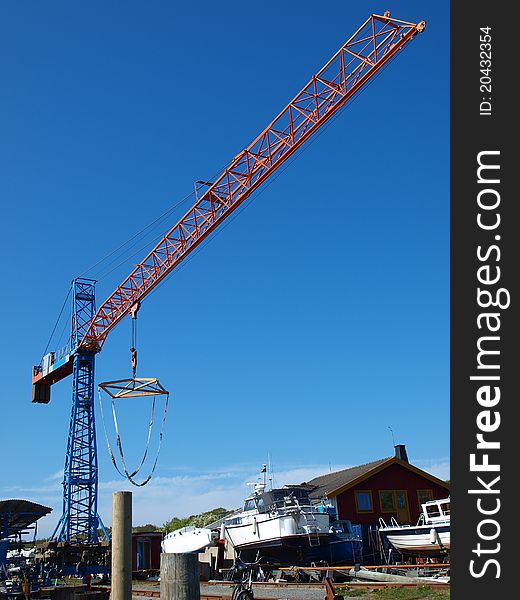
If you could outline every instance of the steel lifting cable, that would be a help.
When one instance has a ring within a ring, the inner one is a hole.
[[[295,153],[271,178],[261,189],[246,199],[243,205],[236,210],[219,229],[206,239],[185,259],[182,262],[177,268],[177,273],[187,266],[208,244],[219,236],[223,230],[232,224],[241,213],[251,205],[252,201],[256,199],[266,191],[293,163],[296,159],[308,150],[326,131],[340,116],[348,106],[352,105],[381,75],[389,66],[393,60],[390,60],[382,66],[378,72],[371,78],[357,94],[349,99],[321,128],[307,144],[299,148]],[[164,278],[159,284],[154,287],[150,293],[150,296],[159,290],[165,282]],[[408,45],[401,49],[402,54],[407,51]]]
[[[130,250],[139,242],[139,238],[144,239],[146,230],[152,231],[155,229],[163,222],[178,208],[192,196],[196,194],[194,192],[190,192],[168,208],[160,215],[140,230],[135,233],[129,238],[114,249],[106,254],[95,263],[86,269],[80,276],[84,276],[101,264],[106,263],[109,258],[117,253],[134,240],[136,240],[129,248],[99,269],[98,272],[102,272],[117,260],[118,260],[126,253],[127,257],[124,259],[126,263],[126,259],[130,257]],[[155,238],[146,244],[147,245],[153,242]]]
[[[137,343],[137,310],[136,313],[132,314],[131,325],[131,345],[130,349],[131,355],[132,377],[135,385],[136,372],[137,364],[137,349],[136,351]],[[138,311],[139,304],[137,308]],[[155,403],[155,396],[154,401]]]
[[[58,316],[54,326],[51,333],[48,341],[42,356],[42,361],[45,354],[46,354],[51,342],[60,320],[68,300],[72,290],[72,286],[71,286],[64,300]],[[58,345],[63,333],[63,329],[58,342]],[[65,325],[68,324],[66,320]]]
[[[108,260],[112,256],[116,254],[135,239],[136,241],[125,251],[127,256],[114,267],[106,272],[106,269],[124,255],[122,252],[120,256],[113,259],[100,269],[101,275],[97,278],[100,280],[106,277],[120,266],[128,261],[126,260],[146,248],[151,244],[157,242],[163,235],[157,236],[153,238],[138,250],[130,254],[130,250],[138,243],[140,237],[144,239],[144,232],[148,230],[152,231],[173,214],[176,209],[177,209],[190,198],[197,195],[196,191],[192,191],[176,202],[155,219],[116,248],[109,252],[95,263],[84,271],[80,277],[84,276],[95,268]],[[210,181],[218,178],[225,171],[225,165],[210,177]],[[199,184],[204,182],[195,182]]]
[[[123,448],[120,436],[118,422],[115,407],[115,398],[112,398],[112,409],[114,424],[116,435],[116,442],[123,469],[123,472],[119,467],[110,443],[107,431],[101,396],[101,390],[98,386],[98,395],[104,433],[110,457],[116,470],[122,477],[126,477],[134,486],[141,487],[147,484],[150,480],[156,468],[162,443],[169,400],[169,393],[166,394],[165,404],[158,445],[154,461],[150,472],[146,479],[139,483],[134,480],[135,475],[139,473],[145,462],[149,449],[154,419],[156,395],[154,397],[152,403],[147,441],[144,453],[141,461],[138,467],[131,473],[128,472],[125,461]]]

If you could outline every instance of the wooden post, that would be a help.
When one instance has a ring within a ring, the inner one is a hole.
[[[200,600],[200,587],[198,557],[197,553],[176,554],[170,553],[162,553],[160,565],[160,596],[161,600]]]
[[[131,600],[132,596],[132,492],[114,492],[112,495],[112,535],[111,558],[111,600]]]

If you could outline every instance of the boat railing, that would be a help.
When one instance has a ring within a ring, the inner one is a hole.
[[[387,525],[383,518],[381,516],[379,519],[379,528],[408,528],[412,527],[412,525],[406,524],[400,524],[393,515],[390,520],[390,525]]]
[[[309,512],[313,512],[313,507],[310,503],[308,504],[302,504],[295,498],[289,497],[284,499],[273,502],[268,508],[269,511],[275,511],[280,512],[297,509],[301,511]]]

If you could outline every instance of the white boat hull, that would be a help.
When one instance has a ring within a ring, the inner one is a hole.
[[[210,529],[191,527],[186,527],[167,534],[162,541],[161,545],[164,553],[175,553],[180,554],[193,552],[201,550],[208,546],[213,544],[215,536]]]
[[[415,527],[412,526],[399,528],[395,527],[381,528],[380,532],[384,534],[393,547],[402,553],[409,554],[427,556],[440,556],[450,552],[450,529],[449,525],[435,526],[430,525]]]
[[[293,541],[299,537],[302,545],[312,544],[314,539],[318,543],[317,537],[328,535],[328,529],[329,519],[327,514],[317,514],[306,519],[299,514],[279,516],[270,516],[266,514],[257,514],[253,516],[244,516],[235,524],[226,524],[225,528],[226,534],[232,545],[237,549],[247,546],[264,546],[272,544],[283,544],[285,539]]]

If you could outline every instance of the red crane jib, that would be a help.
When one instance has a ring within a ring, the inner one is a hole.
[[[205,182],[206,190],[189,210],[144,259],[101,305],[92,320],[78,333],[81,340],[78,348],[99,353],[110,330],[141,300],[207,237],[307,140],[361,89],[392,57],[425,28],[425,20],[416,24],[391,18],[388,12],[383,15],[372,14],[325,65],[254,140],[249,146],[240,152],[213,182]],[[33,383],[50,385],[70,374],[72,366],[66,363],[57,371],[45,375],[40,371],[33,372]]]

